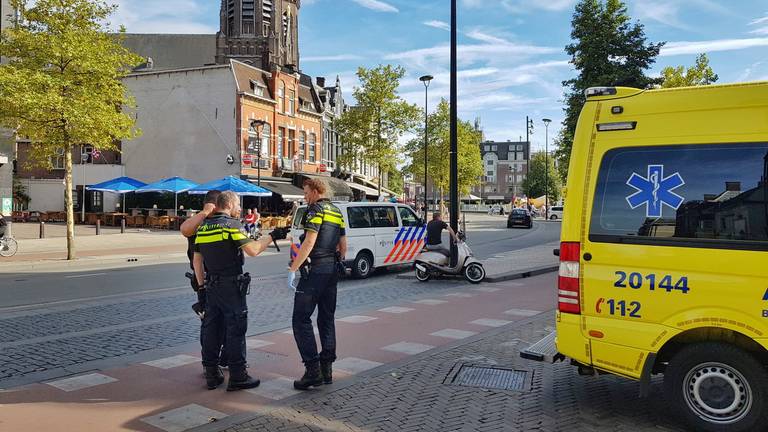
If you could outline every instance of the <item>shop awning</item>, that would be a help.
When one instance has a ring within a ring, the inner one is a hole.
[[[375,197],[378,196],[378,190],[365,186],[355,183],[353,183],[347,182],[350,188],[360,191],[364,192],[367,196],[371,196]]]
[[[276,194],[280,195],[284,201],[301,201],[304,197],[303,190],[287,182],[269,181],[261,180],[261,187],[267,189]],[[257,180],[250,180],[251,183],[256,184]]]
[[[361,180],[369,185],[375,190],[376,190],[375,196],[378,196],[378,187],[380,186],[376,183],[369,180],[364,179],[360,178],[360,180]],[[398,196],[398,194],[388,188],[382,187],[382,196]]]
[[[327,189],[326,196],[330,199],[336,201],[347,201],[353,199],[353,195],[352,190],[348,183],[338,178],[327,176],[304,174],[299,174],[299,178],[310,178],[320,180],[325,184]]]

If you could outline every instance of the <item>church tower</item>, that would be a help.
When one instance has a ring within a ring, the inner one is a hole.
[[[220,30],[217,34],[216,64],[224,64],[233,59],[270,71],[274,67],[299,70],[298,19],[301,0],[222,0],[220,15]]]

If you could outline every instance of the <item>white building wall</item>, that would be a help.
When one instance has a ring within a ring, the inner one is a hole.
[[[172,176],[179,176],[198,182],[205,182],[230,175],[239,176],[240,172],[236,129],[236,86],[231,69],[227,66],[140,74],[125,78],[124,82],[136,100],[137,127],[143,132],[140,137],[130,141],[124,141],[122,160],[126,168],[126,175],[148,183]],[[235,163],[230,165],[226,161],[229,154],[235,156]]]
[[[65,211],[64,194],[64,179],[19,179],[25,187],[30,198],[28,209],[32,211],[41,211],[45,212],[52,211]],[[116,178],[124,175],[124,167],[120,165],[73,165],[73,186],[76,187],[84,184],[92,185]],[[115,211],[120,195],[106,192],[103,195],[103,208],[105,212]]]

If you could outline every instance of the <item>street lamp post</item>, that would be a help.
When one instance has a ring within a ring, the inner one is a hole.
[[[548,174],[549,170],[548,159],[548,127],[551,122],[551,119],[546,118],[542,119],[542,120],[545,125],[545,219],[549,221],[549,204],[548,200],[549,190],[549,179]]]
[[[258,119],[251,120],[250,126],[252,130],[256,131],[257,143],[256,147],[257,159],[257,186],[261,187],[260,186],[261,170],[260,162],[261,158],[262,134],[266,121]],[[261,195],[258,198],[258,206],[261,210]]]
[[[431,80],[435,78],[430,75],[425,75],[420,77],[420,81],[424,83],[425,89],[425,121],[424,144],[424,219],[425,223],[428,219],[427,194],[427,189],[428,171],[427,167],[428,159],[428,90]]]
[[[458,119],[457,98],[458,88],[457,77],[458,73],[457,62],[458,53],[457,44],[457,37],[458,33],[457,24],[457,0],[451,0],[451,21],[450,25],[451,31],[450,54],[450,199],[451,203],[450,212],[450,225],[454,232],[458,232],[459,203],[458,186]],[[457,261],[457,248],[455,243],[452,243],[451,252],[451,264],[455,265]]]

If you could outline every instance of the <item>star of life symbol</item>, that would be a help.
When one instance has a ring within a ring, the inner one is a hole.
[[[625,199],[633,210],[643,205],[646,205],[646,217],[651,218],[661,218],[664,205],[675,210],[679,208],[684,201],[684,197],[672,192],[686,183],[678,172],[664,178],[664,165],[648,165],[648,171],[646,178],[634,172],[626,184],[637,191]]]

